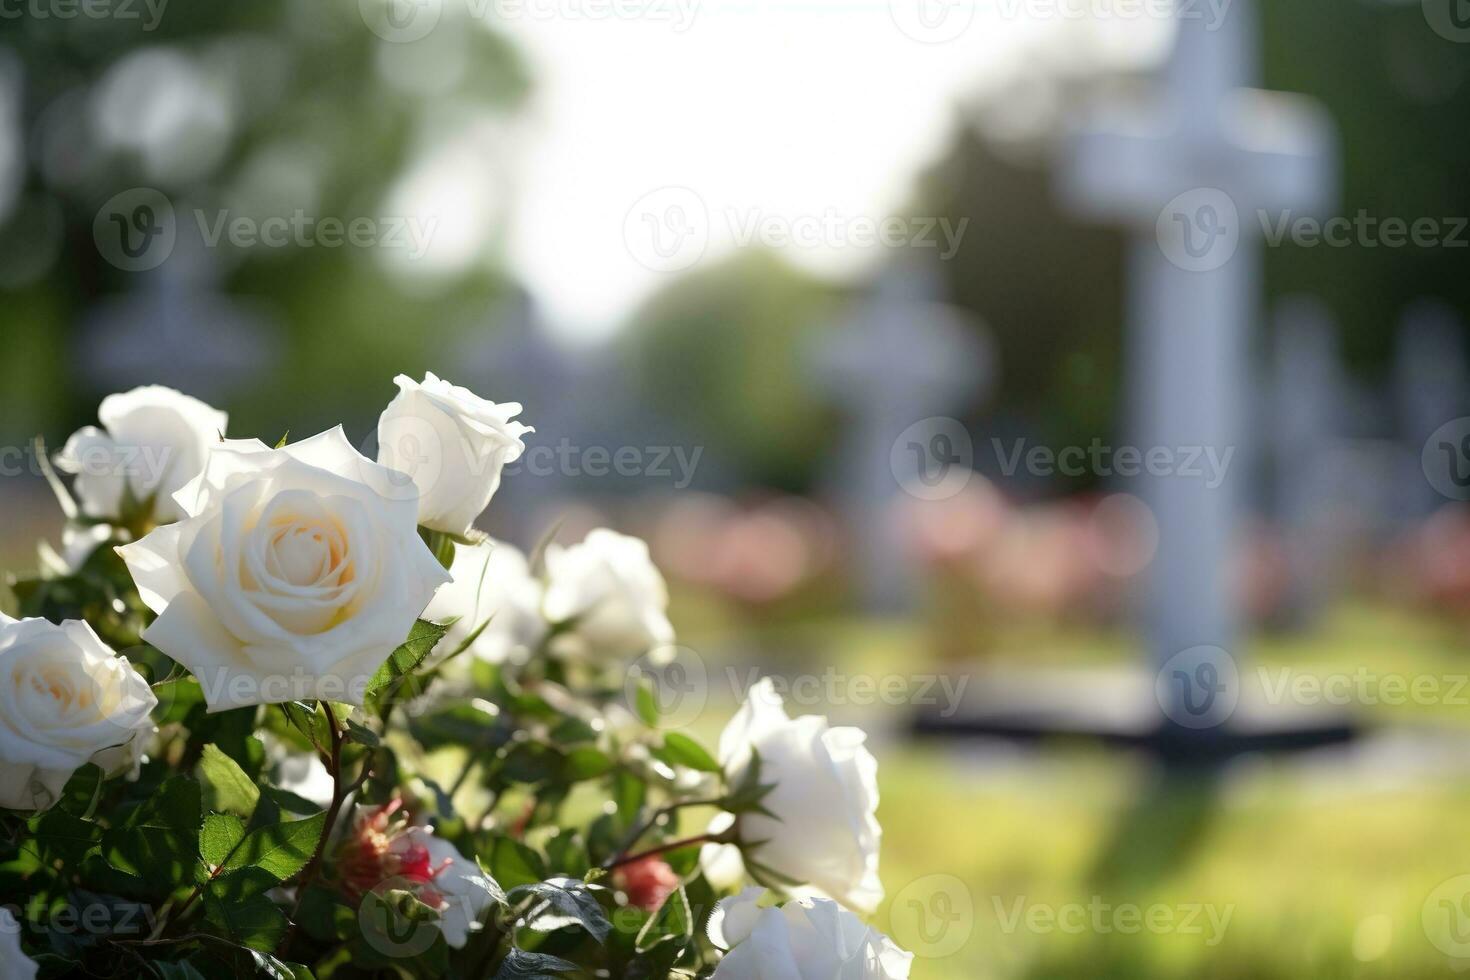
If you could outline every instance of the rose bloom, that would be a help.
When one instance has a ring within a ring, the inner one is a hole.
[[[420,490],[418,524],[456,536],[466,536],[499,487],[503,466],[518,459],[524,450],[523,437],[535,429],[513,420],[522,408],[518,402],[494,403],[428,373],[421,384],[402,374],[395,379],[400,391],[379,418],[379,462],[407,476]]]
[[[25,955],[21,946],[20,926],[12,914],[6,907],[0,906],[0,980],[35,980],[40,966],[33,960]]]
[[[460,854],[452,844],[434,835],[431,828],[413,825],[401,811],[402,801],[396,798],[385,806],[365,808],[358,813],[352,830],[336,855],[336,869],[343,891],[357,903],[380,887],[411,890],[421,902],[440,913],[440,929],[450,947],[462,949],[491,898],[488,885],[477,865]]]
[[[156,524],[180,520],[185,514],[172,496],[200,473],[210,448],[222,439],[229,416],[197,399],[163,386],[147,386],[104,398],[98,412],[102,428],[88,426],[73,434],[55,460],[59,469],[77,476],[73,488],[84,514],[111,521],[120,518],[127,494],[140,503],[155,495],[151,517]]]
[[[417,496],[399,484],[396,474],[358,454],[339,427],[278,450],[255,440],[232,440],[213,448],[202,474],[176,496],[187,517],[119,550],[145,603],[159,615],[143,637],[195,673],[210,711],[297,700],[333,700],[361,706],[369,679],[407,635],[437,589],[450,578],[417,533]]]
[[[59,626],[42,619],[15,620],[0,614],[0,808],[35,812],[52,807],[75,770],[94,762],[108,775],[135,774],[153,725],[149,715],[158,702],[145,679],[123,658],[115,654],[84,621],[68,621]]]
[[[769,677],[752,687],[744,704],[721,735],[718,755],[732,785],[742,784],[755,752],[759,752],[761,784],[775,784],[762,803],[775,817],[750,812],[739,817],[739,838],[749,843],[744,858],[807,885],[796,893],[832,898],[865,915],[874,912],[884,897],[878,870],[881,829],[876,818],[879,797],[876,760],[865,747],[866,734],[852,727],[830,727],[825,718],[811,715],[790,719]],[[724,884],[740,876],[731,866],[738,856],[734,847],[709,846],[703,856],[712,880]],[[728,830],[733,818],[723,813],[710,828],[713,833]]]
[[[626,895],[630,905],[651,913],[661,908],[666,900],[681,885],[681,879],[664,859],[655,854],[620,867],[613,875],[614,885]]]
[[[602,527],[591,531],[581,543],[568,547],[551,544],[546,551],[547,589],[543,608],[549,621],[571,627],[556,640],[556,651],[567,656],[634,657],[674,641],[674,630],[667,617],[668,591],[663,577],[652,562],[646,542]]]
[[[485,626],[468,649],[471,654],[490,663],[525,662],[539,646],[549,629],[541,610],[543,586],[531,573],[526,556],[512,545],[490,540],[483,544],[458,546],[451,570],[453,581],[439,590],[424,615],[429,619],[440,622],[458,616],[439,647],[445,651],[457,650],[480,626]]]
[[[857,916],[831,901],[822,899],[797,900],[780,907],[760,908],[761,889],[749,889],[718,904],[707,929],[714,945],[729,951],[715,969],[712,980],[762,980],[779,977],[783,980],[907,980],[914,956],[902,950],[888,937],[865,925]]]

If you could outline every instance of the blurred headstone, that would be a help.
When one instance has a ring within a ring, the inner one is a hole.
[[[1270,434],[1275,512],[1283,536],[1289,580],[1285,606],[1286,618],[1296,626],[1308,621],[1319,608],[1328,590],[1333,570],[1333,533],[1341,516],[1337,474],[1329,462],[1342,438],[1344,388],[1335,321],[1324,304],[1313,297],[1293,296],[1280,302],[1274,312],[1274,342],[1270,396],[1265,401],[1271,417],[1262,419],[1257,431]]]
[[[104,393],[150,384],[163,384],[218,404],[266,372],[278,356],[271,318],[215,288],[216,276],[213,260],[201,244],[192,246],[182,237],[171,257],[155,269],[137,274],[140,284],[136,292],[101,302],[83,318],[77,360],[88,383]]]
[[[1116,105],[1102,120],[1077,132],[1061,168],[1061,189],[1068,204],[1089,217],[1121,222],[1134,230],[1128,265],[1133,436],[1142,450],[1240,449],[1245,393],[1253,389],[1247,366],[1248,342],[1262,293],[1257,214],[1320,212],[1333,199],[1334,141],[1332,122],[1316,104],[1298,97],[1248,89],[1257,74],[1257,27],[1251,4],[1241,0],[1213,30],[1202,17],[1179,17],[1177,39],[1157,95],[1149,105]],[[1142,478],[1141,494],[1156,516],[1160,538],[1146,603],[1148,640],[1155,663],[1179,678],[1162,707],[1171,720],[1195,729],[1216,725],[1231,701],[1206,695],[1233,673],[1237,618],[1230,575],[1237,528],[1234,473],[1217,486],[1170,471]]]
[[[959,436],[969,439],[957,417],[980,399],[994,378],[994,359],[985,329],[967,314],[945,303],[937,268],[907,256],[893,261],[879,276],[871,294],[861,301],[848,319],[823,336],[816,351],[816,370],[829,395],[846,410],[848,420],[833,483],[845,512],[867,610],[894,615],[912,610],[917,572],[900,540],[895,502],[928,465],[969,468],[974,453],[953,444]],[[946,452],[960,455],[935,461],[922,458],[932,439],[945,438]],[[911,433],[921,452],[911,453],[899,445],[902,436]]]
[[[1399,519],[1415,521],[1425,518],[1447,500],[1422,476],[1421,451],[1427,439],[1444,424],[1470,413],[1470,370],[1461,323],[1454,310],[1442,301],[1424,299],[1406,308],[1401,318],[1397,338],[1393,376],[1395,401],[1401,436],[1404,442],[1403,511]]]

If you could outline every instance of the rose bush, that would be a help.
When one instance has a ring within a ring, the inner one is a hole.
[[[94,502],[78,507],[60,481],[66,555],[49,555],[39,576],[11,583],[23,619],[0,620],[0,902],[18,911],[18,923],[0,917],[0,976],[273,977],[711,978],[882,979],[907,976],[908,957],[828,897],[867,913],[879,904],[876,766],[859,733],[815,717],[789,718],[768,683],[756,685],[714,753],[661,715],[656,678],[632,664],[659,661],[675,639],[664,581],[642,541],[602,528],[573,545],[545,542],[528,556],[471,529],[529,428],[512,421],[520,406],[487,402],[430,376],[422,386],[405,380],[381,422],[379,460],[363,458],[340,428],[288,445],[214,437],[160,477],[101,493],[78,473],[72,490]],[[142,419],[110,402],[101,415],[115,444],[137,437]],[[202,416],[150,435],[173,446]],[[768,899],[740,889],[751,878],[771,889]]]
[[[176,495],[185,518],[118,549],[144,601],[157,616],[142,637],[198,678],[211,711],[305,699],[327,699],[361,707],[369,680],[423,612],[438,586],[451,578],[418,535],[416,498],[395,485],[392,472],[357,453],[339,427],[293,445],[274,450],[255,440],[227,441],[212,448],[202,473]]]

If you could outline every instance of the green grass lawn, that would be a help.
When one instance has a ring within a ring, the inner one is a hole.
[[[1166,779],[1142,760],[1077,747],[1027,754],[1000,752],[974,743],[912,743],[893,735],[875,738],[882,786],[883,873],[889,896],[874,922],[917,953],[914,980],[982,980],[986,978],[1382,978],[1451,976],[1470,965],[1470,878],[1435,891],[1445,881],[1470,873],[1470,778],[1263,759],[1242,761],[1216,781]],[[1307,636],[1260,636],[1247,649],[1247,687],[1284,669],[1318,678],[1367,670],[1373,677],[1433,678],[1444,696],[1470,671],[1470,645],[1463,627],[1391,610],[1343,607]],[[775,630],[761,645],[763,665],[784,646],[801,652],[793,673],[833,661],[852,674],[933,670],[919,629],[837,620]],[[1099,666],[1138,656],[1127,636],[1027,627],[1000,635],[988,663]],[[1464,704],[1408,700],[1354,709],[1372,727],[1429,729],[1470,725]],[[875,710],[870,720],[875,732],[902,732],[903,710]],[[719,706],[698,727],[716,733],[730,706]],[[690,640],[697,650],[720,644],[695,632]],[[1430,930],[1448,950],[1468,957],[1457,964],[1431,940]]]

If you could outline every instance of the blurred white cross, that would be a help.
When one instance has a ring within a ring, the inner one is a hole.
[[[1240,422],[1251,387],[1247,366],[1248,339],[1261,297],[1260,221],[1310,213],[1330,204],[1335,195],[1335,134],[1326,112],[1304,98],[1246,88],[1256,75],[1256,24],[1249,0],[1239,0],[1217,25],[1183,12],[1161,91],[1148,107],[1110,113],[1105,122],[1079,130],[1061,167],[1060,188],[1064,200],[1085,216],[1124,223],[1135,231],[1129,250],[1128,301],[1131,431],[1144,453],[1157,446],[1190,453],[1192,447],[1237,448],[1227,482],[1216,488],[1185,474],[1147,475],[1143,491],[1161,530],[1148,599],[1148,640],[1154,660],[1179,682],[1163,707],[1172,719],[1201,729],[1215,723],[1222,705],[1207,693],[1235,676],[1231,656],[1197,646],[1234,650],[1236,621],[1232,590],[1235,469],[1245,455]]]

